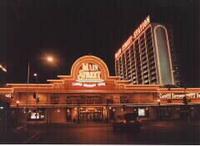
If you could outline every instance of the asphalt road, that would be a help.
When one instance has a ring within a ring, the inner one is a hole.
[[[92,123],[70,124],[57,124],[29,125],[26,134],[22,132],[18,134],[18,136],[10,139],[5,143],[20,143],[43,144],[200,144],[200,122],[198,121],[193,122],[175,121],[155,121],[153,122],[148,122],[144,123],[142,128],[139,133],[135,132],[114,132],[112,128],[111,124],[99,123]]]
[[[139,133],[135,132],[114,132],[110,124],[99,124],[95,123],[81,124],[56,124],[52,125],[40,126],[38,128],[43,131],[43,132],[37,140],[30,141],[29,143],[44,143],[48,144],[48,143],[71,144],[200,144],[200,122],[193,122],[167,121],[163,121],[161,122],[152,122],[144,123],[143,127]]]

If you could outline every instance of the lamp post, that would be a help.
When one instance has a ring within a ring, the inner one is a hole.
[[[55,62],[55,58],[53,56],[49,55],[45,57],[44,60],[49,63],[52,64]],[[28,62],[27,67],[27,84],[31,83],[30,82],[30,71],[31,69],[30,62]],[[38,77],[37,73],[35,73],[33,75],[36,79],[37,82],[37,75]]]
[[[27,70],[27,84],[29,84],[30,80],[30,63],[28,61]]]

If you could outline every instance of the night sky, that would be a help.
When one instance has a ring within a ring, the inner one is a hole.
[[[177,62],[180,67],[181,78],[186,86],[195,86],[200,87],[200,66],[199,51],[200,47],[199,22],[199,2],[194,0],[106,0],[84,0],[80,1],[74,0],[0,0],[0,63],[5,65],[9,71],[5,74],[6,82],[26,82],[27,70],[27,63],[30,62],[31,69],[31,73],[38,72],[38,82],[45,82],[46,79],[55,78],[59,74],[69,74],[73,62],[80,56],[89,54],[98,56],[104,60],[108,66],[111,74],[114,75],[114,55],[124,42],[143,20],[149,14],[154,22],[160,23],[168,27],[173,34],[174,42],[174,49],[177,55]],[[56,66],[46,65],[41,58],[46,54],[53,54],[59,59]],[[31,76],[31,81],[34,82],[33,76]]]

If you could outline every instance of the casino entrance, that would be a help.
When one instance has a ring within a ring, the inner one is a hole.
[[[89,121],[98,122],[103,121],[103,107],[81,107],[79,110],[79,120],[85,122],[91,122]]]
[[[66,114],[67,121],[78,122],[102,122],[107,120],[108,116],[108,111],[106,107],[107,106],[101,105],[80,105],[82,106],[78,106],[72,107],[67,109],[67,116]]]
[[[68,96],[67,99],[67,106],[68,104],[67,113],[67,121],[80,122],[102,122],[107,120],[108,118],[108,111],[107,98],[103,95],[91,95],[87,94],[89,95],[84,95]]]

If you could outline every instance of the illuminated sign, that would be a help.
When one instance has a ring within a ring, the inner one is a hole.
[[[80,82],[102,82],[103,80],[101,78],[101,71],[99,70],[99,66],[97,64],[89,63],[82,63],[82,67],[80,68],[79,73],[77,77],[77,81]]]
[[[105,82],[99,83],[83,83],[75,82],[71,84],[74,86],[79,86],[86,87],[90,88],[98,86],[105,86],[106,85]]]
[[[119,58],[118,57],[122,52],[123,51],[131,44],[132,40],[132,36],[130,36],[127,41],[123,44],[122,49],[120,48],[115,54],[115,58]]]
[[[134,39],[135,38],[145,29],[150,22],[150,16],[148,16],[140,25],[134,32],[133,35]]]
[[[172,93],[168,93],[166,94],[160,94],[160,98],[163,99],[183,99],[184,96],[185,98],[185,96],[192,99],[199,98],[200,98],[199,93],[186,93],[188,94],[182,93],[179,94],[175,93],[177,94],[174,93],[170,94]]]
[[[115,58],[116,58],[122,53],[121,48],[115,53]]]
[[[132,41],[132,36],[130,36],[127,41],[123,44],[122,49],[123,52],[124,50],[125,49],[129,46]]]
[[[130,44],[134,38],[135,39],[148,25],[149,23],[150,25],[150,16],[147,16],[147,17],[140,25],[133,33],[133,36],[130,36],[126,42],[122,45],[122,49],[120,48],[117,52],[116,54],[115,52],[115,58],[118,58],[119,56],[122,52],[122,50],[123,52],[125,48],[126,49],[129,44],[130,46]]]
[[[171,93],[166,93],[168,94],[160,94],[160,98],[163,99],[171,99],[172,97]]]
[[[141,108],[139,108],[138,111],[138,116],[145,116],[145,109]]]
[[[13,96],[10,94],[5,94],[5,97],[10,98]]]
[[[98,86],[105,86],[105,83],[103,79],[102,78],[101,72],[102,73],[98,65],[93,63],[82,63],[80,69],[79,69],[77,77],[76,82],[72,83],[73,86],[79,86],[86,87],[90,88]]]
[[[29,119],[32,120],[41,120],[45,118],[44,113],[35,112],[31,112],[30,117]]]

